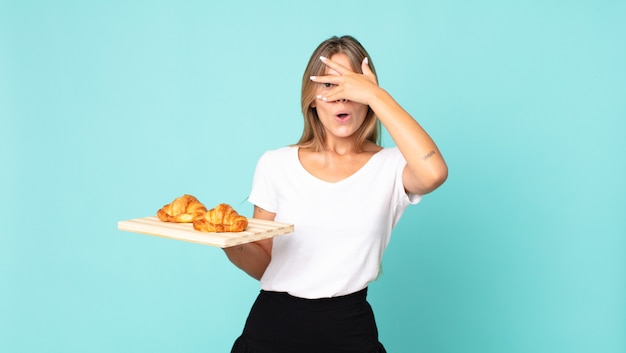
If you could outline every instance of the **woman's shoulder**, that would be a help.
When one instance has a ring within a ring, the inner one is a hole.
[[[400,152],[397,146],[393,146],[389,147],[382,147],[380,151],[381,152],[387,154],[399,154]]]
[[[388,156],[396,154],[400,154],[399,150],[396,146],[386,147],[375,145],[376,147],[373,151],[374,154],[384,156]]]
[[[263,153],[263,157],[267,158],[269,157],[274,158],[278,158],[283,157],[287,155],[290,155],[296,152],[298,148],[297,146],[283,146],[285,147],[281,147],[273,149],[268,150]]]
[[[259,159],[259,163],[268,163],[270,164],[283,163],[292,159],[292,156],[297,153],[297,147],[293,146],[285,146],[278,148],[267,150],[263,153]]]
[[[361,149],[365,152],[373,153],[374,154],[379,152],[384,149],[383,148],[383,147],[375,143],[370,141],[366,141],[363,145]]]
[[[406,163],[403,156],[397,146],[393,146],[391,147],[382,147],[379,151],[375,153],[376,158],[373,159],[379,163],[387,164],[390,163]]]

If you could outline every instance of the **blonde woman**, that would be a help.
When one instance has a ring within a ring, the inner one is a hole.
[[[261,290],[251,310],[242,334],[235,342],[232,353],[354,352],[365,353],[386,352],[380,341],[373,312],[366,298],[368,284],[377,277],[383,254],[393,229],[407,206],[419,202],[422,196],[438,188],[447,178],[447,167],[437,146],[420,125],[382,88],[378,86],[374,66],[362,45],[352,36],[331,37],[319,45],[312,55],[303,76],[301,101],[304,120],[304,130],[297,144],[266,152],[258,161],[249,198],[254,207],[254,217],[295,224],[295,232],[289,235],[224,249],[230,261],[254,278],[259,279]],[[397,147],[384,148],[379,145],[380,123],[384,125]]]

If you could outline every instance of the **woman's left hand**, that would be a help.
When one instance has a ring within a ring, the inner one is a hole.
[[[330,74],[322,76],[312,76],[311,80],[318,83],[328,83],[334,85],[331,89],[318,96],[317,98],[329,102],[345,99],[359,103],[368,105],[372,97],[375,90],[379,88],[377,82],[377,78],[370,68],[367,57],[362,61],[361,66],[363,74],[356,73],[350,69],[328,58],[320,57],[321,61],[337,74]]]

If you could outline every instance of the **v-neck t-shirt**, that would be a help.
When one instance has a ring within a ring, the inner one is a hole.
[[[311,299],[334,297],[354,293],[364,288],[378,276],[383,253],[389,242],[392,230],[408,205],[418,203],[422,196],[406,193],[402,181],[402,174],[406,161],[397,147],[384,148],[376,153],[355,173],[337,182],[328,182],[313,176],[300,163],[297,146],[289,146],[265,152],[258,161],[248,202],[276,214],[275,221],[294,224],[294,233],[274,237],[270,264],[261,279],[261,290],[286,292],[294,296]]]

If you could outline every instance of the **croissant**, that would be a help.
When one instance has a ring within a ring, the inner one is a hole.
[[[195,230],[206,232],[242,232],[248,225],[248,221],[246,217],[239,215],[229,204],[220,204],[207,212],[193,221],[193,226]]]
[[[193,222],[193,220],[203,215],[207,210],[205,206],[197,199],[191,195],[186,194],[177,198],[170,203],[165,205],[157,211],[157,217],[162,221],[166,222],[189,223]]]

